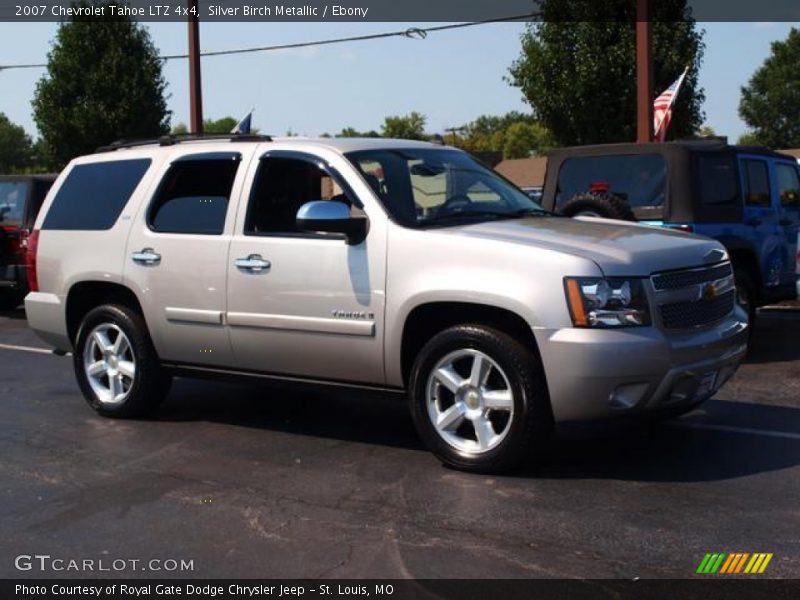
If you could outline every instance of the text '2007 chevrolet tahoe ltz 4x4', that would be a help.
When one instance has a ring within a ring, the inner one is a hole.
[[[72,351],[77,379],[88,403],[104,416],[141,416],[166,396],[172,374],[245,375],[406,391],[419,435],[443,462],[463,470],[507,470],[533,451],[556,423],[632,413],[680,412],[711,396],[734,372],[746,351],[747,315],[735,304],[732,271],[725,249],[716,241],[652,227],[593,218],[568,219],[545,211],[521,191],[459,150],[426,143],[385,140],[233,138],[224,140],[163,140],[159,143],[121,146],[74,160],[61,175],[47,199],[32,235],[31,289],[25,304],[31,328],[59,351]]]

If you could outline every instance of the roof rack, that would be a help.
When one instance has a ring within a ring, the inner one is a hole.
[[[189,141],[204,141],[225,140],[233,142],[268,142],[272,141],[272,137],[268,135],[250,134],[186,134],[174,135],[170,134],[155,139],[143,140],[117,140],[108,145],[97,148],[95,153],[112,152],[121,149],[152,145],[166,146],[170,146]]]

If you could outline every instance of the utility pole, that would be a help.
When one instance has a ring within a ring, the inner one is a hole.
[[[199,17],[198,0],[187,0],[189,12],[188,19],[188,41],[189,63],[190,109],[190,133],[197,134],[203,134],[202,86],[201,81],[200,47],[199,40]]]
[[[653,135],[653,105],[652,54],[652,27],[650,19],[651,13],[651,0],[637,0],[636,46],[637,112],[637,143],[644,143],[652,141]]]

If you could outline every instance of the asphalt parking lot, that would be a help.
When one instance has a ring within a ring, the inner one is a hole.
[[[22,311],[0,314],[0,546],[0,577],[82,576],[78,573],[17,571],[14,558],[22,554],[45,554],[66,559],[192,559],[193,571],[176,573],[125,571],[123,576],[240,577],[267,578],[692,577],[706,552],[774,552],[765,577],[799,577],[800,565],[800,310],[762,312],[749,360],[715,398],[682,419],[659,425],[619,425],[566,432],[542,463],[508,477],[473,476],[444,469],[419,443],[404,404],[368,396],[293,391],[276,387],[178,380],[162,409],[152,421],[116,421],[97,417],[85,404],[73,379],[70,358],[48,354],[27,327]]]

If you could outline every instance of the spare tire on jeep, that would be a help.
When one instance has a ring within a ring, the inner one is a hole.
[[[567,201],[560,210],[562,214],[569,217],[582,216],[590,216],[630,221],[635,221],[636,219],[632,210],[626,201],[619,197],[607,192],[589,192],[577,194]]]

